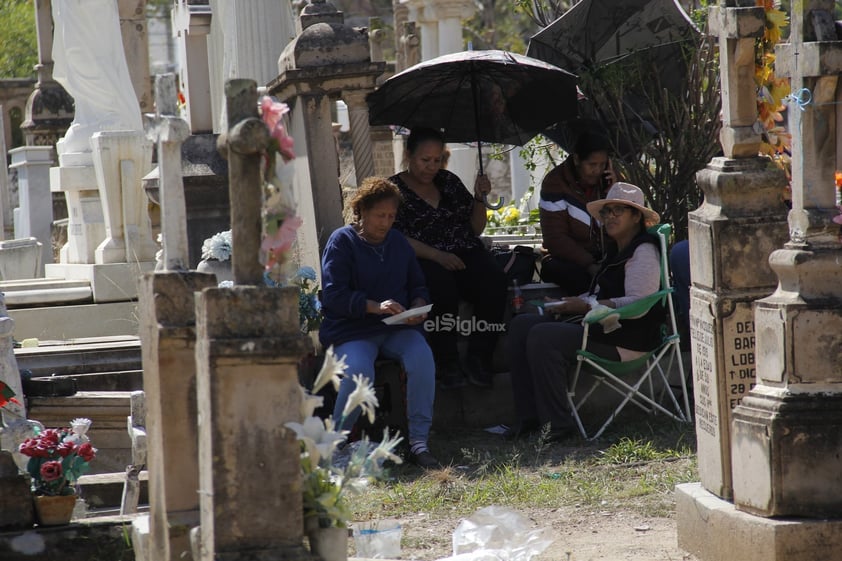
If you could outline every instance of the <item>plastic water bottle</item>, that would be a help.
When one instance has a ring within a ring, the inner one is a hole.
[[[517,314],[520,312],[524,302],[522,292],[517,280],[515,278],[512,284],[513,290],[512,307],[513,313]]]

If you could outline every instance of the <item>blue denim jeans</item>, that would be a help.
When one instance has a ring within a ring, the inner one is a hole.
[[[345,361],[348,366],[345,377],[342,381],[335,406],[333,417],[338,422],[350,395],[355,388],[352,376],[360,373],[373,382],[375,361],[379,355],[399,361],[407,375],[407,411],[409,435],[409,442],[427,442],[431,426],[435,391],[435,365],[432,352],[422,333],[414,329],[397,329],[392,332],[346,342],[335,347],[334,351],[337,357],[346,356]],[[348,415],[337,429],[350,430],[358,418],[362,410],[358,407]]]

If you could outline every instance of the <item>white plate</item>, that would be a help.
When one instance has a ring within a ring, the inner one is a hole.
[[[404,320],[426,314],[432,309],[432,304],[409,309],[401,313],[385,317],[382,322],[388,325],[405,322]]]

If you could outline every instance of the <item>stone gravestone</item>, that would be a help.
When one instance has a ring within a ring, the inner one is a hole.
[[[226,85],[228,131],[220,137],[220,150],[228,157],[230,194],[232,205],[232,262],[235,286],[231,288],[206,288],[196,296],[196,349],[199,444],[200,528],[194,534],[194,558],[202,561],[268,559],[303,560],[312,558],[303,546],[303,523],[299,447],[294,434],[283,426],[299,417],[301,396],[296,366],[313,344],[299,330],[297,288],[269,288],[262,283],[263,268],[257,259],[260,244],[262,183],[260,169],[260,156],[268,144],[269,131],[257,115],[257,89],[253,80],[230,80]]]
[[[187,122],[177,116],[175,77],[171,74],[156,77],[156,114],[149,116],[148,136],[158,145],[159,186],[162,215],[163,259],[164,270],[144,275],[140,281],[139,298],[141,315],[140,334],[142,342],[144,389],[146,396],[147,459],[149,476],[149,518],[133,525],[133,542],[137,561],[162,561],[191,560],[192,552],[189,542],[189,530],[199,524],[197,407],[196,400],[195,325],[194,293],[217,284],[215,276],[188,270],[188,249],[182,176],[181,146],[189,134]]]
[[[790,43],[776,48],[776,73],[791,77],[793,91],[802,103],[790,105],[789,117],[792,136],[792,209],[788,215],[789,241],[768,258],[779,284],[772,295],[756,301],[753,316],[755,331],[756,383],[733,410],[730,440],[733,505],[693,485],[680,485],[676,495],[679,545],[706,561],[746,560],[769,561],[827,561],[838,559],[842,543],[842,462],[838,453],[842,443],[842,380],[838,366],[838,350],[842,345],[842,274],[837,263],[840,253],[835,201],[837,79],[842,69],[842,43],[837,39],[832,14],[834,3],[828,0],[793,3]],[[733,62],[726,61],[722,72],[733,72]],[[731,372],[714,370],[719,381]],[[704,449],[699,439],[700,468]],[[752,9],[727,6],[724,10]]]
[[[688,215],[692,280],[691,295],[691,331],[695,405],[700,478],[705,489],[722,498],[731,498],[730,424],[733,409],[756,383],[755,364],[755,337],[752,307],[753,301],[770,293],[775,288],[776,278],[768,263],[768,255],[786,241],[786,208],[779,197],[787,184],[783,172],[767,159],[758,157],[761,137],[752,129],[757,117],[754,75],[755,40],[764,32],[765,15],[762,7],[735,7],[722,4],[710,10],[710,30],[719,35],[721,68],[723,125],[720,138],[725,156],[715,158],[696,177],[705,195],[702,206]]]

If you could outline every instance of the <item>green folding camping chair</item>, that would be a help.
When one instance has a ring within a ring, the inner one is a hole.
[[[659,237],[661,253],[661,290],[621,308],[608,309],[601,313],[588,315],[583,321],[584,331],[581,349],[577,353],[577,366],[569,384],[568,399],[573,417],[583,438],[590,440],[598,438],[629,402],[652,414],[661,413],[679,421],[688,422],[692,420],[686,378],[682,361],[669,272],[667,245],[672,229],[670,224],[660,224],[648,230]],[[619,315],[619,320],[641,317],[657,304],[665,306],[667,316],[662,328],[662,341],[657,348],[635,359],[627,361],[614,361],[605,359],[586,350],[590,326],[613,314]],[[599,387],[607,387],[623,397],[598,428],[590,436],[581,418],[583,406]],[[670,384],[669,376],[673,368],[677,368],[679,380],[676,387]],[[675,391],[680,390],[681,403]]]

